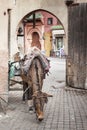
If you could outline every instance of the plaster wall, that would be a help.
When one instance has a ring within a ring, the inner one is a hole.
[[[66,35],[65,34],[66,51],[67,51],[67,32],[67,26],[68,28],[67,19],[67,8],[64,2],[64,0],[25,0],[0,0],[0,93],[3,97],[4,99],[8,100],[8,60],[9,62],[8,53],[9,49],[8,48],[8,41],[9,41],[10,47],[10,52],[11,52],[10,56],[11,59],[16,52],[17,54],[18,49],[17,44],[17,31],[19,23],[20,23],[24,16],[32,12],[32,11],[41,9],[50,12],[56,16],[61,22],[63,24]],[[6,10],[10,9],[11,10],[10,19],[10,32],[8,32],[8,11]],[[8,39],[8,34],[10,34],[9,40]]]
[[[1,97],[5,100],[7,101],[8,99],[8,14],[7,10],[9,6],[8,2],[6,1],[8,0],[0,0],[0,97]]]
[[[36,0],[38,1],[32,0],[25,0],[27,1],[21,0],[16,0],[16,3],[14,5],[10,5],[12,6],[11,17],[11,56],[17,52],[18,51],[17,48],[17,36],[16,38],[17,33],[17,29],[18,25],[24,16],[30,13],[35,10],[42,9],[52,13],[53,14],[60,20],[64,27],[65,33],[66,34],[65,37],[65,43],[66,47],[65,47],[66,52],[68,52],[67,49],[67,26],[68,28],[67,21],[67,8],[63,0],[62,1],[60,0]]]

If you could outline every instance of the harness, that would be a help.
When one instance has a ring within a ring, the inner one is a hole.
[[[35,81],[32,81],[32,86],[34,84],[38,86],[38,90],[35,91],[40,91],[41,86],[40,85],[39,81],[38,68],[36,60],[34,63],[36,72],[36,78],[37,76],[36,80],[37,79],[36,83]],[[25,90],[23,94],[23,95],[28,91],[31,86],[28,86]]]

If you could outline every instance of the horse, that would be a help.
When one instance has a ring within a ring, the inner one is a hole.
[[[23,96],[23,100],[28,100],[29,108],[32,109],[32,105],[35,109],[36,116],[39,121],[42,121],[44,118],[44,104],[47,103],[48,99],[48,97],[52,97],[53,96],[44,92],[42,92],[43,80],[44,80],[46,75],[48,72],[47,66],[49,69],[48,65],[49,67],[49,60],[45,58],[44,57],[44,56],[39,53],[38,54],[36,50],[35,52],[35,48],[34,51],[28,55],[25,55],[24,60],[23,58],[21,62],[20,63],[21,73],[21,77],[23,81],[23,88],[24,92]],[[46,64],[45,62],[46,60]]]

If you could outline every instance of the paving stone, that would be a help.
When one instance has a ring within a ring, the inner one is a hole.
[[[45,106],[44,111],[45,115],[44,116],[44,120],[41,122],[40,123],[37,119],[36,121],[36,117],[35,113],[31,114],[29,113],[27,103],[24,104],[22,101],[22,91],[10,91],[9,94],[9,104],[16,109],[10,109],[10,107],[8,108],[7,113],[8,117],[1,113],[0,120],[0,130],[87,130],[87,92],[80,90],[79,91],[75,89],[71,88],[66,89],[66,86],[60,87],[58,82],[56,82],[58,79],[58,74],[60,73],[56,72],[59,71],[55,69],[56,73],[55,71],[54,73],[54,67],[51,72],[52,73],[51,76],[47,77],[47,78],[43,87],[43,90],[51,94],[53,94],[53,97],[48,99],[48,103]],[[58,59],[54,59],[56,62],[58,67],[59,63]],[[50,86],[55,85],[56,87],[56,89]],[[59,77],[60,78],[63,80],[62,77],[65,78],[62,76],[60,77],[60,74]],[[63,65],[65,65],[64,63]],[[53,74],[55,73],[55,75]]]

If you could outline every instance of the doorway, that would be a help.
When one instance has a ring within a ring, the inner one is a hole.
[[[32,38],[31,47],[35,46],[39,49],[41,50],[41,44],[39,40],[39,34],[37,32],[33,32],[32,34]]]
[[[58,50],[63,47],[63,37],[56,37],[56,50]]]

